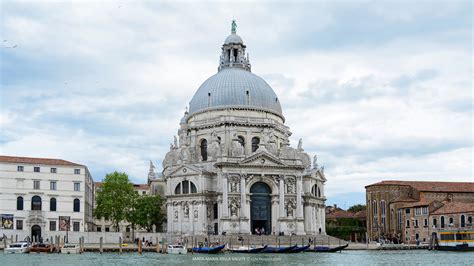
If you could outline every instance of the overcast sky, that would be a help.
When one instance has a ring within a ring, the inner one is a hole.
[[[264,78],[273,88],[280,99],[287,124],[293,133],[291,140],[293,147],[301,137],[306,152],[318,155],[320,164],[325,166],[327,180],[326,192],[328,203],[348,207],[355,203],[365,203],[364,186],[385,179],[459,181],[473,180],[472,1],[335,1],[299,2],[201,2],[197,4],[182,2],[88,2],[81,3],[29,2],[17,3],[2,0],[0,10],[0,75],[0,153],[6,155],[60,158],[87,165],[95,180],[100,181],[107,172],[116,170],[128,173],[134,182],[145,183],[150,159],[159,167],[178,128],[180,118],[197,88],[217,70],[220,48],[229,32],[232,18],[237,20],[237,31],[247,46],[254,73]]]

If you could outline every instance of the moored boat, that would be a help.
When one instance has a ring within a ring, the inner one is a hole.
[[[187,254],[187,248],[185,246],[181,245],[177,244],[179,245],[168,245],[167,249],[167,253],[170,254]]]
[[[61,248],[60,252],[64,254],[78,254],[80,253],[80,249],[79,245],[75,244],[68,244],[70,243],[66,244]]]
[[[435,237],[435,242],[437,242],[434,247],[435,250],[450,251],[474,251],[474,230],[444,230],[439,232],[439,241],[436,237],[436,234],[434,232],[433,237]]]
[[[192,250],[193,252],[198,253],[215,254],[219,252],[225,248],[225,245],[219,245],[221,246],[211,247],[194,247]]]
[[[268,246],[260,252],[265,253],[289,253],[289,251],[297,247],[297,245],[292,245],[294,246],[282,247],[276,247]]]
[[[18,243],[13,243],[8,246],[8,247],[4,249],[4,253],[12,254],[21,253],[27,253],[30,251],[30,247],[28,242],[16,242]]]
[[[258,248],[252,248],[248,246],[242,246],[238,248],[234,249],[230,249],[228,250],[234,253],[259,253],[263,251],[267,246],[266,244],[265,246]]]
[[[56,249],[54,245],[42,243],[38,243],[31,246],[30,251],[32,253],[39,253],[43,252],[46,253],[50,253],[55,252]]]
[[[289,249],[289,253],[296,253],[303,252],[309,249],[310,245],[305,245],[307,246],[302,246],[300,247],[296,246],[296,247],[290,250]]]
[[[322,246],[316,246],[312,249],[308,249],[305,251],[312,252],[334,252],[341,251],[346,248],[347,248],[349,244],[348,244],[340,246],[331,248],[332,247]]]

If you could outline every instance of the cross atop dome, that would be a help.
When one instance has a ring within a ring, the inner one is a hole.
[[[220,57],[219,71],[224,68],[230,67],[234,67],[243,69],[251,72],[251,66],[249,62],[249,58],[248,54],[246,55],[245,51],[246,47],[243,42],[242,38],[236,34],[236,30],[237,26],[235,19],[231,22],[231,34],[226,38],[223,46],[222,47],[222,53]]]

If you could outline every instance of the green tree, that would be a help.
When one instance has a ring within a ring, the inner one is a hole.
[[[158,195],[143,195],[135,198],[133,209],[130,213],[130,222],[135,225],[145,228],[148,232],[152,231],[154,224],[157,228],[163,223],[164,217],[162,210],[163,199]]]
[[[352,206],[346,211],[353,212],[364,211],[366,210],[366,206],[361,204],[357,204]]]
[[[116,171],[106,175],[102,185],[97,191],[96,196],[96,207],[94,211],[94,216],[99,219],[103,218],[111,221],[115,227],[117,232],[119,231],[119,223],[124,220],[128,220],[127,213],[133,208],[133,204],[138,196],[134,190],[133,185],[129,180],[127,173],[120,173]]]

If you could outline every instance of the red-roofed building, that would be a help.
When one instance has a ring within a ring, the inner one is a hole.
[[[346,240],[354,242],[358,242],[365,241],[366,225],[366,211],[364,210],[354,212],[342,210],[335,205],[333,206],[326,206],[326,233],[329,235]]]
[[[451,229],[460,228],[464,229],[473,228],[474,206],[474,182],[437,182],[415,181],[384,181],[366,186],[367,216],[367,227],[368,237],[373,240],[384,238],[409,243],[414,243],[418,240],[422,242],[429,240],[431,233],[436,232],[440,229]]]

